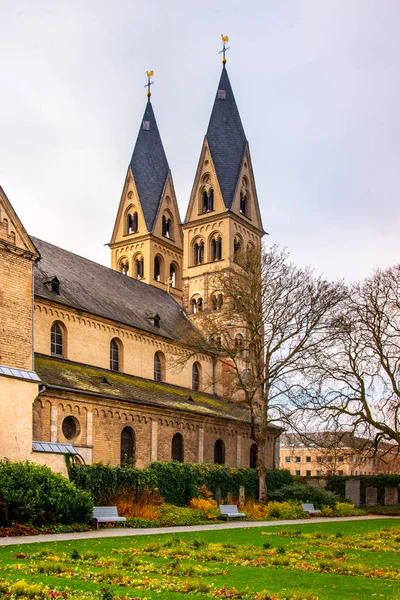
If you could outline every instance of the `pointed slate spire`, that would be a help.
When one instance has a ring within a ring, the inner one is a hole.
[[[152,231],[166,181],[170,170],[157,125],[151,102],[149,97],[146,107],[130,164],[130,166],[137,189],[148,231]]]
[[[246,136],[242,124],[225,65],[224,65],[206,135],[225,205],[228,210],[232,207],[236,187],[247,143]]]

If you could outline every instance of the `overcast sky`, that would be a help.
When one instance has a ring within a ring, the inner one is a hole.
[[[264,227],[270,234],[266,242],[288,247],[296,264],[309,265],[330,278],[359,279],[369,274],[374,267],[399,263],[400,171],[400,2],[396,0],[203,0],[199,2],[179,0],[0,0],[0,183],[29,233],[109,266],[110,258],[109,243],[126,172],[145,106],[145,69],[155,70],[152,101],[174,181],[181,213],[184,217],[221,70],[221,33],[229,35],[228,71],[251,150]]]

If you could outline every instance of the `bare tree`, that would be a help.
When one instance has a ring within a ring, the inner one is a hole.
[[[216,299],[210,307],[194,316],[199,332],[181,336],[188,348],[178,359],[186,363],[194,354],[202,352],[214,352],[218,354],[221,381],[226,395],[248,408],[251,425],[251,435],[258,448],[257,466],[260,484],[259,500],[266,501],[267,436],[271,434],[271,425],[280,421],[283,415],[287,416],[292,396],[304,389],[304,378],[314,362],[317,348],[326,343],[332,313],[344,295],[341,285],[332,284],[321,278],[315,278],[309,268],[301,269],[289,262],[287,253],[274,247],[269,251],[241,253],[232,268],[216,273],[211,280],[210,296]]]
[[[382,460],[386,450],[392,457],[394,446],[400,449],[400,425],[399,421],[400,399],[400,265],[383,270],[377,270],[361,283],[353,285],[348,291],[340,316],[332,322],[331,345],[322,349],[318,367],[319,387],[314,387],[315,394],[308,394],[306,412],[316,414],[324,421],[325,427],[340,426],[355,434],[365,436],[372,441]]]

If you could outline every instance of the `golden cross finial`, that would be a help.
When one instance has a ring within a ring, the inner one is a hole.
[[[230,47],[226,47],[226,43],[229,42],[229,37],[222,34],[221,33],[221,38],[223,42],[223,49],[218,53],[221,54],[222,52],[223,56],[222,61],[223,65],[225,65],[227,61],[226,57],[225,55],[226,51],[230,49]]]
[[[148,78],[148,82],[147,83],[144,87],[148,87],[147,96],[150,101],[150,99],[151,94],[150,87],[154,82],[150,80],[152,79],[150,78],[154,76],[154,72],[153,70],[151,71],[146,71],[146,74]]]

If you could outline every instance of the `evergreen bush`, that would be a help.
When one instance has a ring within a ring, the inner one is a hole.
[[[312,503],[317,510],[324,505],[334,509],[337,502],[340,502],[341,498],[338,495],[321,488],[308,485],[295,485],[297,484],[284,486],[277,491],[268,494],[268,500],[276,500],[280,502],[292,500],[293,501],[298,501],[302,503]]]
[[[62,475],[52,472],[50,468],[27,461],[23,462],[13,462],[5,459],[0,461],[0,500],[2,507],[0,515],[2,520],[1,524],[6,525],[16,522],[26,524],[39,525],[51,523],[68,524],[89,522],[92,518],[93,499],[90,494],[79,489]]]

